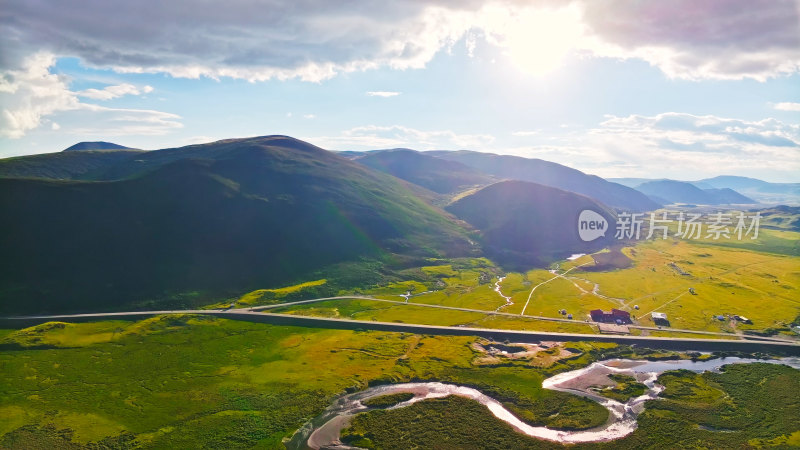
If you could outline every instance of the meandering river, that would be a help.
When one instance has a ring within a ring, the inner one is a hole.
[[[321,415],[311,420],[298,430],[287,444],[288,449],[350,448],[339,442],[340,431],[348,426],[353,416],[371,409],[360,402],[369,398],[396,393],[413,393],[414,397],[389,409],[401,408],[426,399],[437,398],[455,395],[472,399],[486,406],[494,416],[510,425],[519,432],[537,438],[563,443],[597,442],[619,439],[633,432],[637,427],[637,417],[644,409],[645,402],[658,397],[663,388],[655,382],[660,374],[668,370],[687,369],[695,372],[716,371],[725,364],[761,362],[785,364],[800,370],[800,358],[787,358],[779,360],[762,360],[735,358],[723,358],[696,362],[688,360],[671,361],[607,360],[594,363],[584,368],[559,374],[543,381],[543,388],[567,392],[592,399],[609,410],[609,420],[601,426],[581,431],[564,431],[526,424],[511,413],[498,401],[473,388],[440,382],[407,383],[378,386],[338,397]],[[614,385],[607,375],[614,373],[630,375],[647,386],[645,394],[623,403],[606,398],[590,390],[591,386]]]

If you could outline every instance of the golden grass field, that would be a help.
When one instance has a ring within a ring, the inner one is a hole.
[[[403,301],[402,294],[412,293],[409,302],[519,314],[528,301],[525,315],[565,319],[559,312],[563,309],[573,315],[574,324],[446,310],[410,305],[396,305],[364,300],[343,300],[284,308],[283,312],[379,321],[571,332],[591,332],[596,329],[587,324],[590,310],[618,308],[629,311],[641,327],[656,327],[648,315],[653,312],[665,312],[671,324],[662,331],[633,329],[633,334],[650,334],[654,336],[671,336],[670,328],[735,334],[750,330],[792,334],[787,328],[800,314],[800,257],[794,254],[792,243],[800,240],[800,233],[782,230],[762,229],[758,240],[729,241],[665,239],[638,241],[611,254],[605,249],[600,256],[607,261],[626,256],[625,268],[595,271],[593,256],[589,255],[552,265],[550,269],[537,269],[522,273],[506,273],[485,259],[476,260],[472,265],[450,264],[421,267],[421,271],[436,282],[406,281],[388,284],[362,293],[380,298]],[[736,315],[750,318],[752,325],[726,318],[722,322],[713,316]],[[494,289],[500,275],[506,276],[501,285],[502,294],[512,298],[510,306]],[[565,276],[555,276],[570,270]]]

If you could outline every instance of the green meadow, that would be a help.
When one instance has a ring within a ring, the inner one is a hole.
[[[550,270],[536,269],[523,273],[506,273],[486,259],[447,261],[406,271],[413,279],[385,283],[372,289],[362,290],[358,294],[399,301],[409,292],[413,303],[520,314],[523,310],[526,316],[566,319],[561,309],[574,316],[571,322],[556,322],[520,317],[487,316],[477,313],[381,303],[367,300],[340,300],[281,308],[279,312],[380,321],[589,333],[597,330],[588,323],[590,310],[616,308],[630,311],[637,326],[657,328],[649,315],[653,312],[666,313],[670,324],[661,331],[632,329],[632,333],[669,336],[689,335],[670,332],[669,328],[729,334],[732,338],[743,333],[794,335],[788,327],[800,317],[800,257],[786,251],[786,241],[797,245],[799,233],[784,230],[762,229],[758,240],[723,242],[708,240],[657,239],[637,242],[633,245],[552,265]],[[493,289],[500,276],[505,276],[501,284],[502,294],[511,298],[511,305]],[[747,317],[752,323],[733,320],[735,315]],[[597,269],[594,260],[603,261],[603,269]],[[555,276],[553,268],[560,274],[569,269],[565,276]],[[699,335],[708,338],[720,338],[725,336]],[[610,267],[605,261],[616,261]]]
[[[27,329],[2,332],[0,363],[4,377],[0,389],[0,448],[32,448],[82,446],[161,448],[278,448],[302,423],[320,413],[337,395],[373,384],[417,380],[437,380],[474,386],[525,412],[524,418],[532,423],[569,428],[594,426],[606,420],[606,410],[591,401],[568,394],[541,390],[541,380],[547,375],[586,363],[616,348],[609,344],[574,344],[581,349],[571,360],[552,363],[547,369],[537,369],[525,361],[488,366],[473,363],[479,354],[471,346],[473,339],[465,337],[435,337],[406,334],[313,329],[274,326],[185,315],[157,317],[137,322],[109,321],[77,324],[50,323]]]
[[[0,366],[4,375],[0,388],[0,448],[280,448],[299,426],[320,413],[336,396],[377,384],[429,380],[472,386],[494,397],[527,423],[568,430],[589,428],[604,423],[608,413],[603,407],[585,398],[540,388],[543,378],[606,358],[686,358],[690,356],[600,343],[575,342],[546,349],[529,357],[486,360],[485,339],[287,327],[177,314],[138,321],[104,321],[75,324],[52,322],[21,330],[0,330]],[[634,448],[676,444],[676,438],[690,436],[698,441],[734,444],[757,442],[782,444],[795,442],[800,415],[796,399],[798,370],[758,364],[716,374],[684,374],[663,380],[667,400],[649,403],[638,431],[610,447]],[[450,398],[358,420],[351,436],[366,447],[391,448],[407,444],[426,448],[446,438],[457,448],[466,436],[490,448],[550,446],[511,432],[476,403]],[[620,385],[611,395],[636,396],[638,385],[619,379]],[[407,433],[393,444],[383,428],[386,420]],[[737,430],[736,436],[698,429],[698,425]],[[377,398],[377,403],[386,404],[402,400]]]
[[[667,372],[658,378],[666,388],[662,399],[647,401],[645,410],[638,419],[639,427],[627,437],[606,443],[580,444],[568,447],[577,449],[610,448],[616,449],[667,448],[796,448],[800,443],[800,409],[796,395],[800,387],[800,371],[788,367],[768,364],[726,365],[724,372],[696,374],[688,371]],[[487,408],[469,400],[452,396],[447,398],[426,400],[401,409],[369,411],[356,416],[348,429],[343,430],[343,439],[350,444],[365,448],[405,449],[414,448],[502,449],[515,448],[564,448],[558,444],[538,440],[516,433],[513,428],[495,418]],[[637,390],[634,383],[629,383],[624,392],[614,391],[614,398],[624,399]]]

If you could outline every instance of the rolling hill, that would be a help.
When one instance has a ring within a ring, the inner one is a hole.
[[[637,186],[637,190],[652,197],[665,200],[671,203],[681,203],[711,205],[732,204],[750,204],[757,203],[752,199],[748,198],[731,189],[727,188],[715,189],[701,189],[691,183],[671,180],[659,180],[655,181],[650,181]]]
[[[71,146],[64,150],[64,152],[80,151],[103,150],[133,150],[132,148],[113,143],[101,141],[92,142],[88,142],[84,141]]]
[[[401,181],[309,144],[283,136],[267,136],[147,152],[113,166],[103,177],[112,181],[60,181],[40,179],[0,178],[0,209],[4,216],[4,232],[0,240],[0,307],[4,313],[70,311],[89,309],[113,309],[147,299],[164,306],[177,299],[207,298],[239,294],[256,288],[277,287],[337,263],[379,259],[395,253],[414,257],[466,255],[473,250],[463,227],[450,215],[420,200]]]
[[[145,152],[138,150],[88,150],[66,151],[54,153],[42,154],[0,159],[0,178],[40,178],[69,180],[82,179],[91,179],[99,173],[114,165],[129,162]]]
[[[559,189],[523,181],[504,181],[486,187],[451,204],[446,209],[480,230],[482,234],[482,243],[485,253],[506,267],[525,271],[532,266],[546,264],[557,258],[563,258],[572,253],[595,251],[606,246],[614,240],[614,230],[606,232],[606,236],[590,242],[583,242],[578,235],[578,218],[581,211],[590,209],[602,215],[613,229],[615,216],[610,209],[588,197]]]
[[[644,211],[657,209],[660,205],[643,194],[629,187],[607,181],[601,178],[555,163],[542,160],[469,151],[435,151],[429,153],[440,158],[461,163],[487,174],[500,178],[528,181],[573,192],[591,197],[611,207],[633,211]]]
[[[474,169],[455,161],[445,160],[428,154],[407,149],[388,150],[368,152],[355,159],[356,162],[397,177],[441,194],[455,193],[471,187],[489,184],[497,180]]]

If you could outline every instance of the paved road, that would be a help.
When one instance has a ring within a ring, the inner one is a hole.
[[[250,308],[199,310],[170,310],[48,315],[40,315],[9,317],[0,317],[0,324],[15,326],[28,326],[53,320],[72,321],[90,321],[100,319],[137,319],[167,314],[195,314],[255,322],[321,328],[378,330],[427,334],[469,336],[480,336],[493,339],[517,342],[537,342],[542,340],[565,341],[595,341],[624,343],[656,348],[703,351],[724,350],[757,351],[775,351],[800,356],[800,345],[793,342],[757,340],[732,340],[628,336],[507,330],[452,326],[440,326],[329,318],[290,315],[260,312],[262,310],[294,305],[340,299],[364,299],[402,304],[410,303],[367,297],[332,297]],[[411,304],[412,305],[425,306],[518,317],[514,314],[474,310],[437,305]]]
[[[519,319],[520,315],[515,313],[509,313],[497,311],[482,310],[433,304],[428,304],[393,300],[377,298],[369,296],[338,296],[313,299],[247,308],[245,309],[255,311],[285,307],[296,305],[314,303],[334,300],[349,299],[358,299],[390,303],[400,305],[408,305],[422,307],[434,308],[507,317],[512,318]],[[725,338],[736,338],[756,340],[764,340],[795,343],[796,341],[787,339],[768,337],[745,335],[732,335],[728,333],[682,329],[671,328],[667,329],[636,325],[628,325],[629,328],[653,331],[667,331],[671,332],[697,334],[713,336],[717,336]],[[591,323],[583,322],[577,320],[562,318],[541,316],[525,315],[523,318],[538,320],[576,324],[582,324],[591,325]]]

